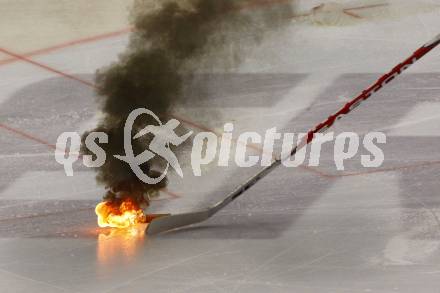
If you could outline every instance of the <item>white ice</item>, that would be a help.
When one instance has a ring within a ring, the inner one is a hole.
[[[49,147],[0,127],[0,292],[337,292],[438,292],[440,285],[440,207],[438,171],[440,159],[439,137],[440,47],[419,62],[398,80],[336,126],[335,131],[385,131],[389,136],[385,149],[385,164],[381,168],[366,170],[360,166],[358,156],[348,163],[346,172],[338,172],[330,159],[333,150],[326,147],[322,166],[316,169],[278,169],[214,218],[197,226],[151,238],[110,232],[97,229],[93,208],[105,191],[94,181],[94,174],[77,163],[74,177],[68,179]],[[217,90],[206,91],[215,97],[199,105],[184,105],[175,110],[179,115],[219,131],[225,122],[235,122],[237,131],[248,130],[260,132],[272,127],[291,132],[302,132],[328,116],[346,101],[440,32],[440,10],[420,11],[415,10],[388,19],[360,20],[338,26],[318,25],[309,21],[294,22],[283,30],[269,36],[249,53],[237,73],[231,77],[212,76],[206,83]],[[0,122],[24,131],[53,144],[60,132],[88,130],[97,120],[93,89],[23,61],[0,66]],[[151,212],[178,212],[195,210],[216,202],[235,186],[254,173],[257,169],[219,168],[213,164],[203,169],[205,178],[196,178],[191,174],[188,148],[182,157],[185,176],[183,180],[171,173],[169,190],[179,196],[166,195],[153,202]],[[89,81],[96,70],[114,61],[127,43],[127,37],[119,36],[91,44],[80,45],[39,56],[34,60]],[[409,2],[427,5],[440,5],[440,1],[402,1],[392,1],[393,6]],[[321,1],[300,1],[301,8],[306,11]]]

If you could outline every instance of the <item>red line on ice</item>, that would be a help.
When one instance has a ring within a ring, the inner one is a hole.
[[[87,43],[91,43],[109,38],[115,37],[126,34],[132,31],[132,27],[130,27],[116,31],[111,32],[97,35],[83,38],[70,41],[52,46],[21,54],[22,57],[29,57],[46,54],[73,46]],[[23,60],[20,58],[12,57],[4,60],[0,60],[0,66],[12,63],[18,61]]]

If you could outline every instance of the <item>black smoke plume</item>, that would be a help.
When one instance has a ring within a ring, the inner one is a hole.
[[[105,199],[110,201],[125,197],[130,197],[140,204],[149,202],[144,195],[153,195],[167,184],[166,179],[154,186],[141,182],[131,170],[128,164],[117,159],[112,155],[125,155],[123,143],[123,130],[125,122],[130,112],[138,108],[146,108],[154,112],[165,123],[172,118],[172,108],[177,105],[182,96],[182,84],[200,70],[214,70],[217,66],[230,70],[237,66],[246,50],[258,44],[266,33],[271,32],[289,22],[292,14],[290,1],[274,0],[181,0],[175,1],[137,0],[133,8],[133,19],[134,29],[127,49],[114,64],[97,72],[96,79],[98,101],[104,116],[95,130],[108,133],[109,143],[100,145],[106,151],[107,157],[106,163],[97,170],[97,180],[109,189]],[[141,166],[144,172],[152,177],[157,177],[163,165],[162,158],[154,158]],[[136,120],[133,135],[142,128],[154,123],[145,114]],[[149,138],[141,140],[133,140],[134,154],[138,154],[148,148]],[[83,146],[83,153],[89,153]]]

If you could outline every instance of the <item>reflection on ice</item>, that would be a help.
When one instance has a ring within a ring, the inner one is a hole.
[[[113,263],[123,263],[128,264],[133,262],[136,258],[137,253],[143,246],[145,238],[145,231],[146,225],[139,225],[125,229],[115,229],[107,230],[108,233],[103,232],[99,233],[97,241],[97,261],[100,266],[106,266]]]

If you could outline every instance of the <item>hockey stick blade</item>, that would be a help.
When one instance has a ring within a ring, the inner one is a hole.
[[[207,209],[203,211],[164,216],[152,220],[147,227],[146,231],[148,235],[153,235],[187,226],[188,226],[202,222],[210,218],[220,210],[234,200],[261,179],[273,169],[282,161],[278,160],[271,165],[265,168],[255,175],[239,186],[221,201]]]
[[[157,218],[152,221],[147,227],[147,234],[151,235],[173,230],[180,228],[184,226],[188,226],[205,221],[212,216],[209,210],[205,211],[179,214],[166,216]]]
[[[440,34],[434,38],[416,51],[407,59],[395,67],[388,73],[379,78],[375,83],[345,105],[339,111],[332,115],[326,120],[310,130],[302,142],[292,149],[288,157],[275,160],[271,165],[266,167],[238,187],[223,200],[216,205],[207,210],[199,212],[172,215],[154,219],[147,228],[147,234],[151,235],[171,230],[198,223],[206,220],[212,216],[221,209],[240,196],[247,190],[253,186],[277,167],[285,160],[295,155],[301,149],[308,144],[313,141],[315,134],[324,132],[334,125],[340,119],[354,110],[366,100],[382,89],[393,80],[412,65],[440,44]]]

